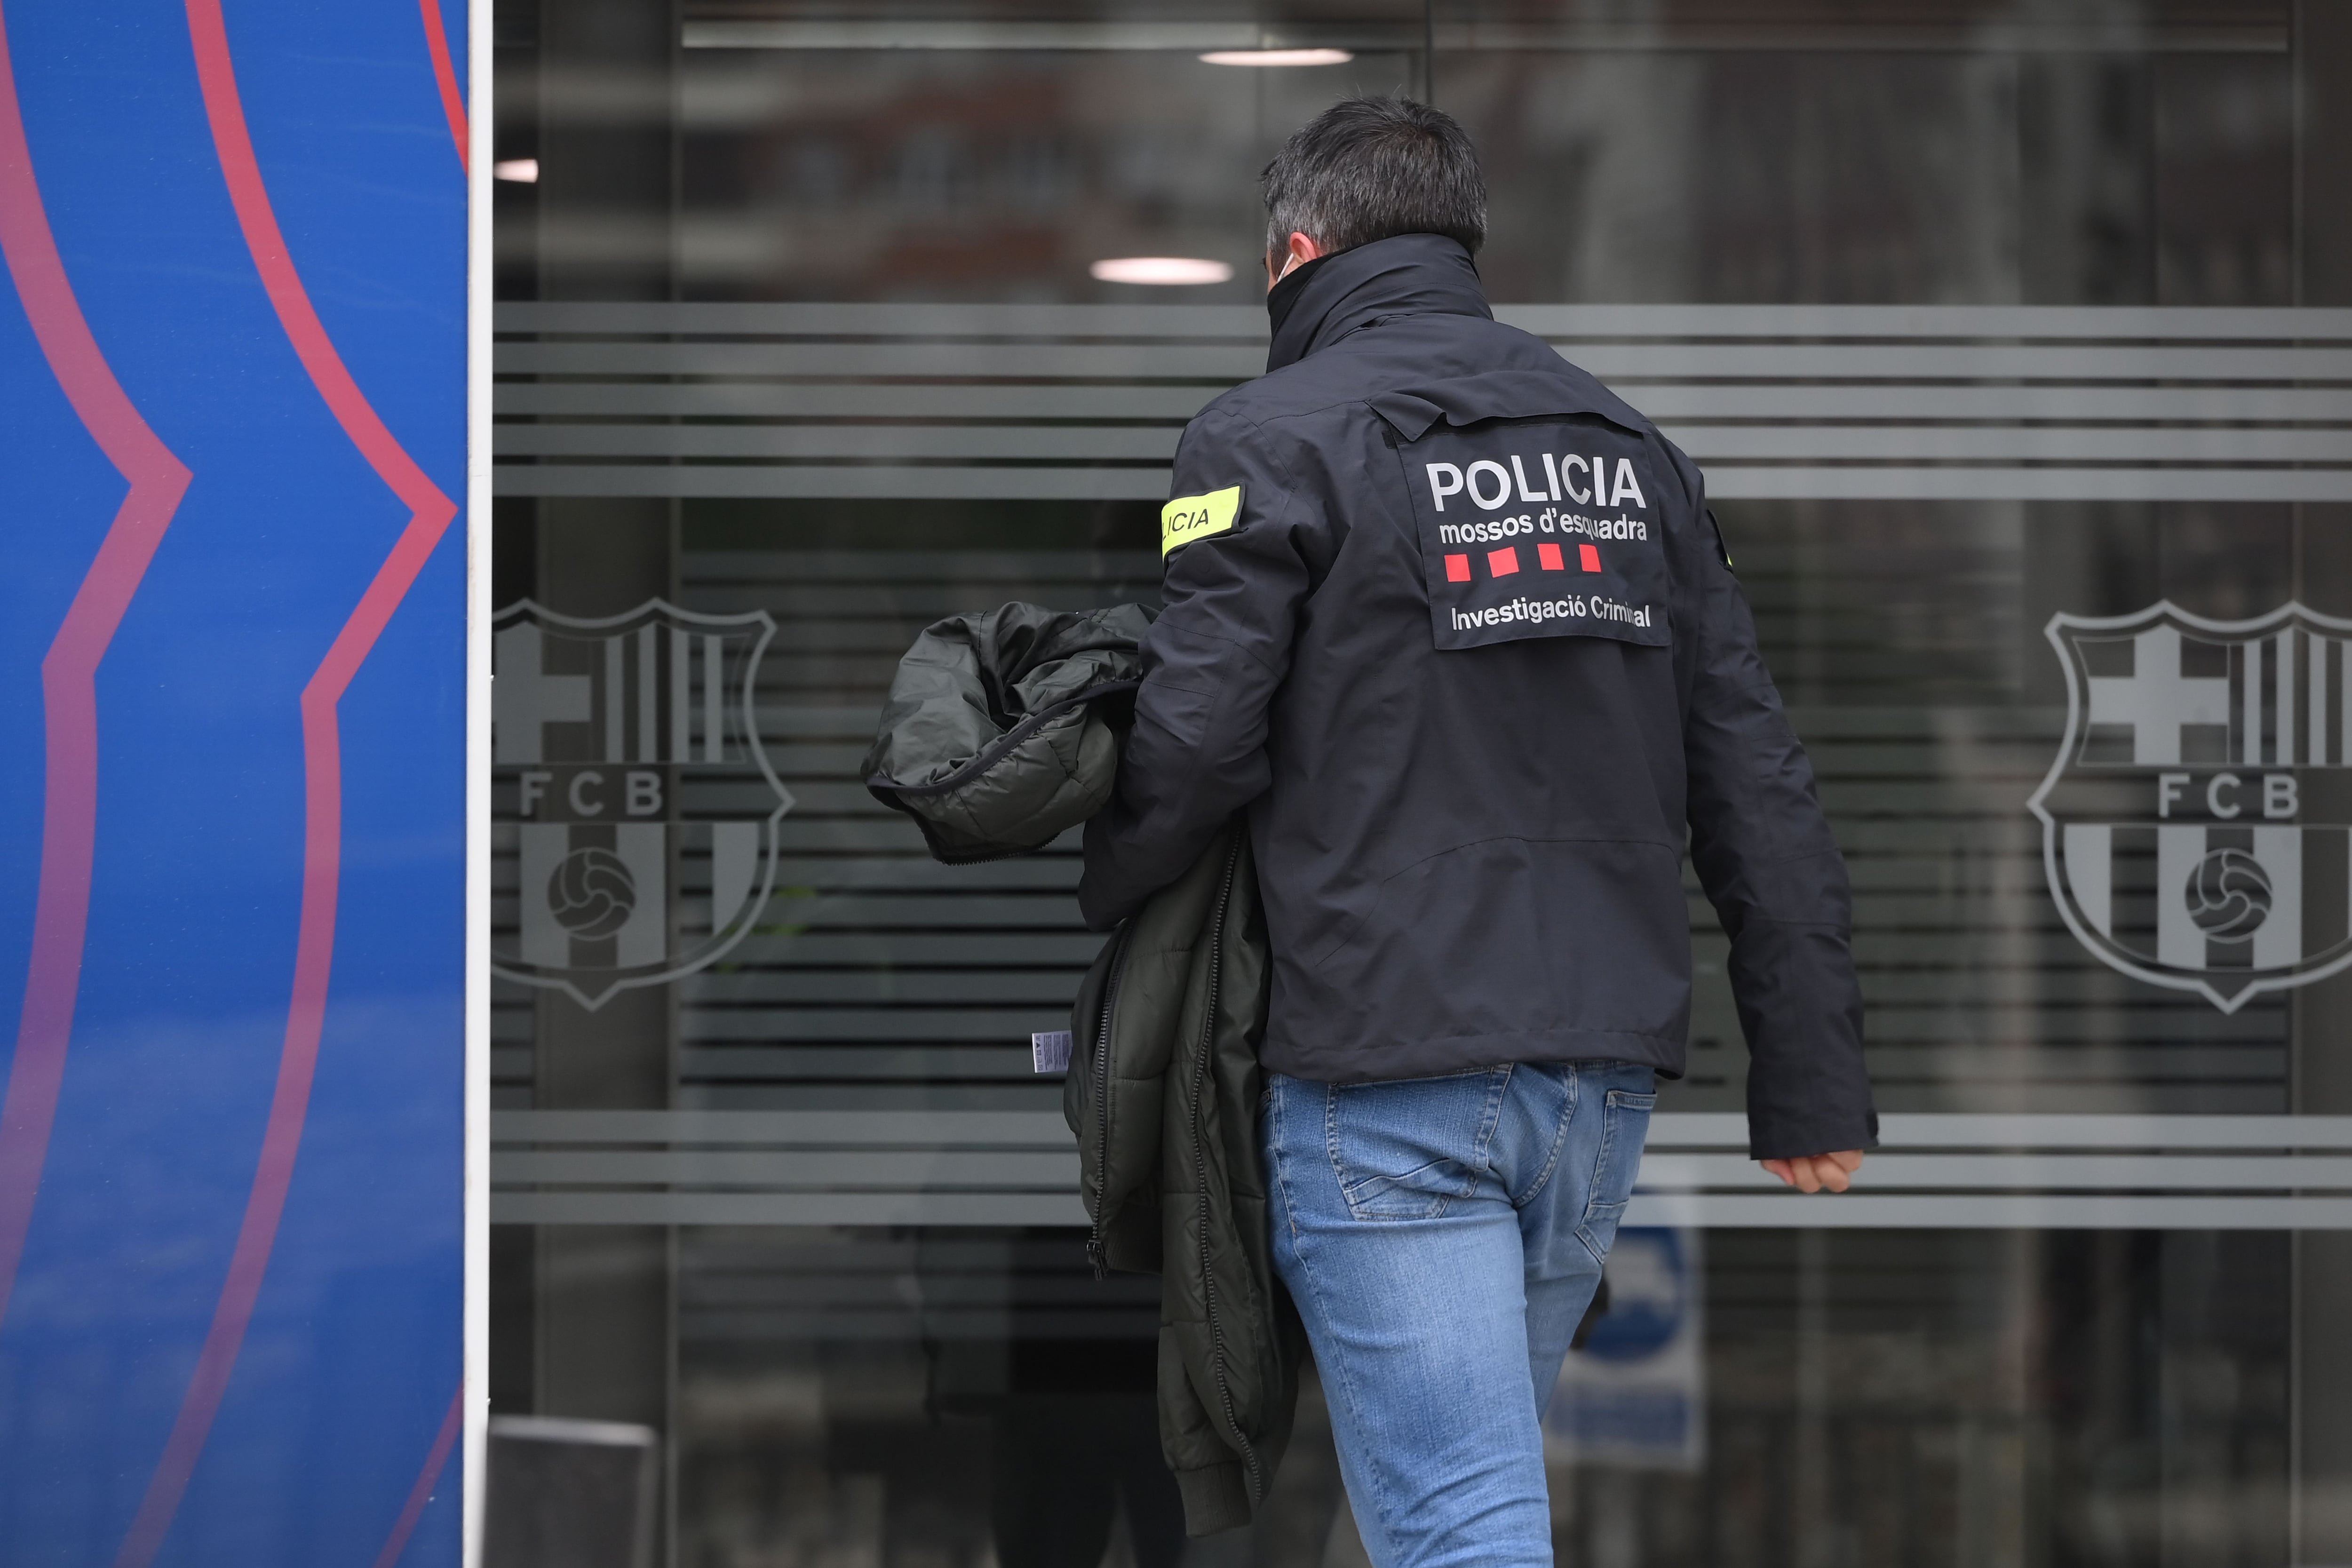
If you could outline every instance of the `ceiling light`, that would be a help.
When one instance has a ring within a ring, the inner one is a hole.
[[[1205,258],[1172,257],[1133,257],[1097,260],[1090,265],[1091,277],[1100,281],[1148,285],[1202,285],[1227,282],[1235,270],[1229,263]]]
[[[1204,53],[1198,57],[1202,61],[1214,65],[1244,67],[1311,67],[1349,63],[1354,57],[1350,50],[1318,47],[1314,48],[1277,48],[1220,50]]]
[[[540,176],[540,163],[535,157],[498,161],[493,165],[493,175],[499,180],[518,183],[537,183]]]

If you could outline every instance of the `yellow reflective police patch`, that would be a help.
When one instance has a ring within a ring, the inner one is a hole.
[[[1207,493],[1176,499],[1164,505],[1161,519],[1163,558],[1185,543],[1232,529],[1237,519],[1243,488],[1237,485]]]

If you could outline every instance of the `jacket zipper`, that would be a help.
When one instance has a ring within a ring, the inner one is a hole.
[[[1093,1058],[1088,1067],[1096,1076],[1095,1108],[1098,1130],[1096,1203],[1086,1252],[1097,1281],[1107,1278],[1105,1231],[1111,1131],[1110,1057],[1111,1024],[1123,963],[1123,949],[1131,925],[1124,921],[1111,939],[1113,950],[1108,969]]]
[[[1224,1341],[1219,1321],[1209,1233],[1211,1214],[1207,1163],[1202,1128],[1202,1109],[1216,1023],[1221,984],[1223,938],[1241,851],[1243,828],[1236,824],[1234,846],[1228,854],[1211,932],[1210,964],[1202,1047],[1196,1064],[1191,1107],[1191,1142],[1194,1162],[1199,1210],[1198,1226],[1204,1310],[1211,1338],[1212,1367],[1228,1431],[1239,1447],[1247,1473],[1253,1508],[1263,1501],[1264,1493],[1258,1455],[1239,1426],[1228,1379]]]

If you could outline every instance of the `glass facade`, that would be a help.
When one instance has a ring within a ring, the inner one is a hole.
[[[1058,1081],[1032,1066],[1098,945],[1076,917],[1076,850],[943,868],[856,776],[891,667],[929,621],[1017,599],[1076,609],[1157,593],[1156,513],[1183,420],[1264,363],[1256,171],[1287,132],[1350,89],[1428,93],[1478,138],[1495,197],[1482,272],[1498,310],[1604,378],[1696,457],[1855,880],[1857,940],[1886,1147],[1846,1199],[1782,1198],[1742,1158],[1743,1049],[1712,913],[1691,882],[1700,985],[1689,1077],[1667,1087],[1594,1345],[1572,1359],[1549,1428],[1561,1559],[1597,1564],[2326,1564],[2352,1554],[2352,1378],[2328,1303],[2352,1300],[2352,1073],[2342,1058],[2352,999],[2352,25],[2327,5],[2158,3],[1126,5],[512,0],[499,10],[499,159],[497,324],[498,857],[493,1409],[642,1423],[663,1436],[661,1553],[676,1565],[1360,1562],[1313,1386],[1273,1499],[1250,1531],[1186,1543],[1152,1424],[1157,1283],[1087,1271]],[[1139,256],[1223,264],[1225,279],[1160,288],[1097,279],[1095,262]],[[1339,64],[1264,68],[1199,58],[1277,47],[1340,51]]]

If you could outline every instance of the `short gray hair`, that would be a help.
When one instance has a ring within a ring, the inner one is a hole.
[[[1401,234],[1434,233],[1454,238],[1475,254],[1486,237],[1486,188],[1471,139],[1455,119],[1431,106],[1395,97],[1370,96],[1341,100],[1292,135],[1262,174],[1261,185],[1268,216],[1267,254],[1283,247],[1290,232],[1305,232],[1329,254]]]

